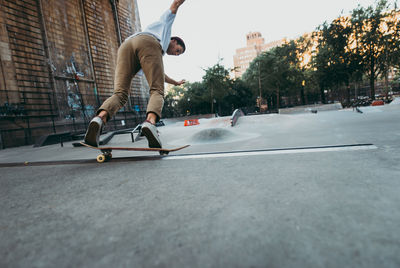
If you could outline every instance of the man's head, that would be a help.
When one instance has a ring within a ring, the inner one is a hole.
[[[186,49],[184,41],[180,38],[175,36],[176,37],[171,37],[170,43],[166,53],[169,55],[176,55],[176,56],[180,55],[184,53]]]

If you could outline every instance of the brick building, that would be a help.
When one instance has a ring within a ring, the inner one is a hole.
[[[260,32],[251,32],[246,35],[247,43],[246,47],[240,48],[236,50],[236,54],[234,56],[234,67],[236,68],[235,73],[235,78],[238,78],[242,76],[248,68],[251,62],[259,55],[263,52],[268,50],[274,47],[281,45],[286,42],[286,39],[275,41],[269,43],[265,43],[265,41]]]
[[[116,61],[117,49],[123,40],[141,28],[136,0],[0,0],[0,140],[0,148],[36,143],[42,137],[50,134],[71,133],[76,134],[84,132],[88,123],[99,106],[113,92],[113,79]],[[132,86],[132,91],[128,103],[106,127],[110,128],[132,127],[143,120],[148,97],[148,86],[144,77],[135,77]]]

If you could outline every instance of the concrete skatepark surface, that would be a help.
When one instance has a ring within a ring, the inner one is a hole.
[[[69,143],[38,148],[24,147],[0,150],[0,267],[400,267],[400,178],[400,104],[389,105],[361,108],[362,114],[351,110],[323,111],[317,113],[256,115],[240,118],[236,127],[230,127],[229,117],[200,119],[200,125],[184,127],[182,121],[165,120],[166,126],[159,128],[164,146],[169,147],[191,144],[188,148],[165,157],[146,152],[113,152],[113,158],[110,162],[99,164],[95,159],[99,151],[81,147],[75,148]],[[147,146],[145,139],[132,144],[129,135],[117,135],[110,141],[109,146]]]

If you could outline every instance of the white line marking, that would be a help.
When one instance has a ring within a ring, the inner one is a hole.
[[[186,155],[168,156],[163,158],[163,160],[172,160],[191,159],[214,158],[232,157],[249,156],[270,155],[287,154],[312,153],[325,152],[350,151],[365,150],[373,150],[378,148],[374,145],[362,145],[358,146],[354,146],[332,147],[312,148],[292,149],[270,150],[260,151],[238,152],[217,153],[213,153]]]

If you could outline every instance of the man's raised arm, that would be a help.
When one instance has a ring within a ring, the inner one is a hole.
[[[178,8],[186,1],[184,0],[174,0],[170,8],[170,9],[173,14],[176,14],[178,10]]]
[[[175,86],[179,86],[185,83],[186,81],[187,80],[176,81],[165,74],[165,82],[169,84],[171,84]]]

